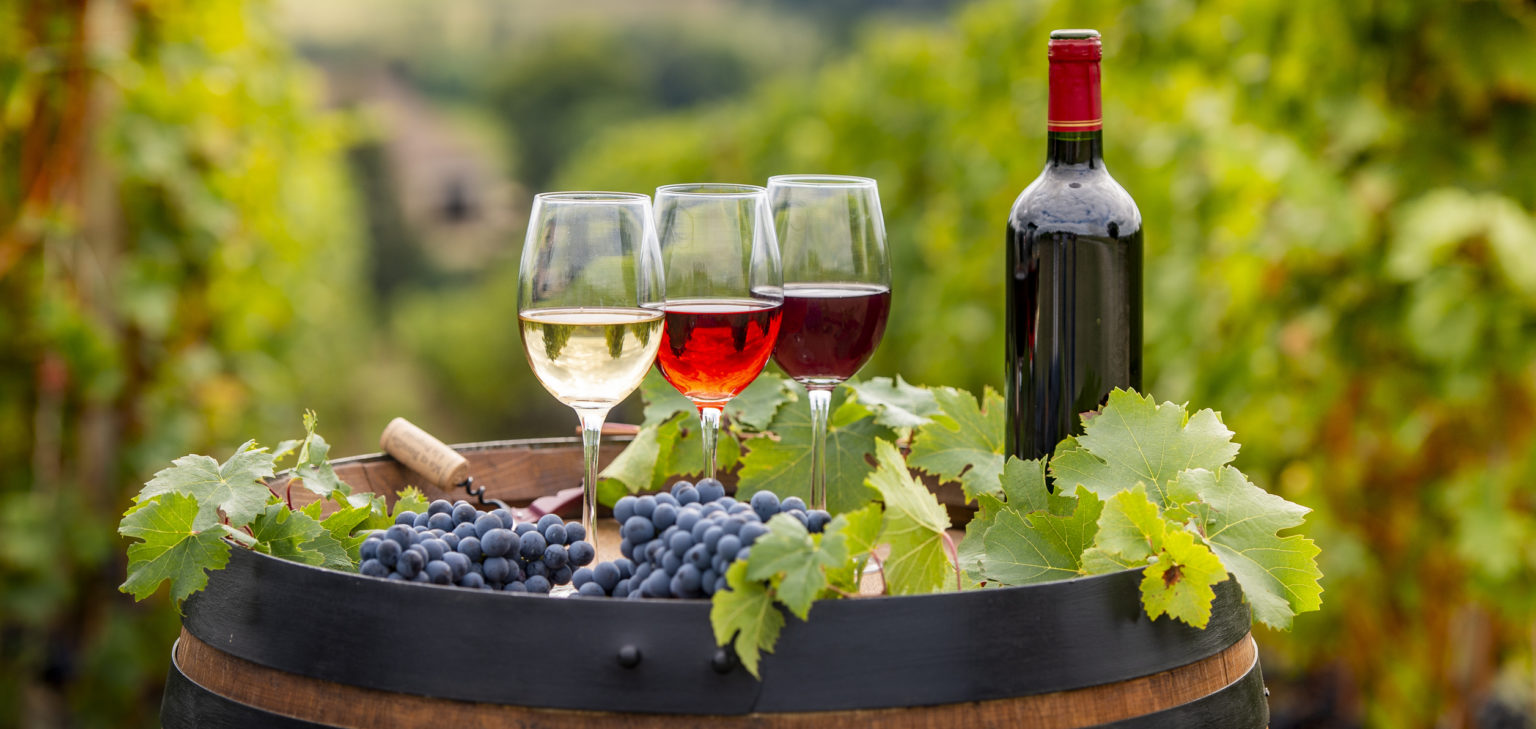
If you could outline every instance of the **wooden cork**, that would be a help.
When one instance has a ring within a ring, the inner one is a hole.
[[[408,467],[425,477],[432,484],[442,488],[451,488],[464,482],[468,476],[468,462],[466,458],[430,434],[403,418],[397,417],[388,424],[381,435],[380,444],[384,451]]]

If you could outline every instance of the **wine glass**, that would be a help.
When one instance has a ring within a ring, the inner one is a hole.
[[[661,342],[664,281],[650,198],[642,194],[598,192],[560,192],[535,195],[521,258],[519,284],[519,326],[525,353],[536,378],[557,399],[573,408],[581,421],[585,469],[581,522],[595,550],[599,544],[595,521],[598,450],[602,426],[609,410],[635,390],[654,361]]]
[[[885,232],[876,182],[870,178],[826,175],[783,175],[771,177],[767,188],[777,234],[782,250],[785,282],[782,327],[773,358],[782,370],[807,389],[813,424],[811,508],[826,509],[825,445],[832,390],[859,370],[867,362],[883,336],[891,302],[890,275]]]
[[[662,375],[696,406],[700,415],[704,478],[714,478],[716,469],[715,447],[722,408],[752,382],[765,367],[778,336],[783,296],[779,255],[764,188],[750,185],[710,184],[663,185],[656,192],[656,214],[666,278],[665,335],[657,360]]]

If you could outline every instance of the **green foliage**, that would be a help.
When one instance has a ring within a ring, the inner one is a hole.
[[[115,592],[123,546],[113,529],[140,485],[172,457],[276,427],[307,401],[350,422],[368,406],[356,394],[369,338],[359,316],[357,237],[341,155],[349,133],[344,121],[319,109],[319,88],[272,31],[266,0],[40,3],[0,2],[0,295],[0,511],[9,515],[0,556],[0,631],[9,636],[0,657],[0,716],[83,727],[155,726],[158,708],[146,699],[164,679],[178,616],[167,599],[138,607]],[[212,564],[214,530],[195,529],[177,509],[141,504],[140,520],[175,525],[187,538],[168,547],[164,532],[137,546],[134,555],[181,575],[185,564]],[[242,518],[263,507],[235,491],[230,509]],[[45,678],[46,666],[76,667]]]
[[[910,457],[912,465],[947,481],[959,481],[967,498],[973,498],[982,493],[997,494],[1004,464],[1003,450],[1004,404],[1002,396],[989,388],[985,391],[981,407],[971,393],[944,386],[931,391],[938,410],[932,417],[933,423],[922,428],[913,442]]]
[[[280,442],[277,457],[248,440],[223,464],[208,456],[190,455],[176,459],[172,466],[157,473],[134,498],[119,527],[119,534],[139,541],[128,548],[127,581],[119,588],[141,601],[156,591],[166,581],[176,604],[207,585],[207,572],[227,565],[230,539],[254,551],[305,564],[356,572],[359,546],[369,531],[390,526],[395,515],[408,509],[425,509],[426,502],[417,489],[402,490],[392,514],[381,496],[355,493],[336,477],[328,460],[325,439],[316,433],[317,419],[311,410],[303,416],[305,439]],[[296,480],[307,477],[302,484],[322,497],[297,511],[268,485],[279,459],[294,454],[296,461],[288,491]],[[328,517],[323,514],[328,503],[336,507]]]
[[[712,600],[710,618],[717,644],[723,646],[730,645],[745,667],[755,676],[759,676],[759,664],[761,652],[771,652],[784,625],[784,616],[774,604],[774,598],[767,583],[747,577],[749,562],[736,561],[725,571],[729,590],[717,591]]]
[[[946,531],[950,525],[947,511],[922,484],[912,477],[906,461],[894,445],[882,439],[876,446],[878,469],[868,478],[868,484],[878,492],[883,503],[885,518],[880,537],[889,543],[890,551],[882,566],[888,590],[891,594],[922,594],[939,590],[952,567],[946,549]]]
[[[1265,0],[1213,3],[1137,1],[1113,5],[987,0],[965,7],[949,27],[867,33],[845,61],[756,89],[735,103],[612,129],[556,176],[556,185],[639,190],[682,179],[760,180],[789,169],[864,174],[879,179],[893,258],[893,308],[884,342],[867,371],[977,390],[1002,378],[1002,216],[1043,162],[1047,32],[1058,27],[1097,27],[1105,35],[1104,90],[1107,165],[1138,201],[1146,229],[1146,389],[1229,413],[1226,426],[1248,435],[1243,470],[1275,493],[1314,509],[1308,531],[1322,544],[1332,599],[1292,635],[1260,635],[1272,673],[1340,663],[1355,685],[1343,704],[1364,707],[1354,719],[1379,728],[1471,721],[1500,668],[1528,676],[1530,615],[1536,614],[1536,552],[1536,507],[1527,496],[1536,444],[1536,343],[1530,236],[1536,199],[1536,74],[1536,9],[1520,2],[1312,4]]]
[[[1006,501],[983,494],[977,520],[967,529],[967,541],[981,540],[964,548],[962,564],[978,579],[1019,585],[1146,567],[1142,590],[1146,612],[1153,617],[1165,614],[1201,628],[1209,622],[1215,585],[1233,574],[1258,621],[1277,629],[1289,629],[1296,614],[1321,608],[1319,549],[1313,541],[1299,535],[1278,536],[1279,532],[1300,526],[1309,510],[1259,488],[1228,463],[1239,450],[1216,413],[1205,409],[1190,416],[1185,407],[1116,389],[1100,411],[1086,418],[1084,435],[1061,442],[1050,462],[1055,491],[1046,483],[1044,462],[1009,459],[998,486]]]
[[[118,533],[141,541],[129,547],[129,574],[121,589],[139,599],[147,598],[164,582],[169,582],[172,599],[178,602],[207,585],[207,571],[222,568],[227,564],[230,548],[224,540],[226,533],[217,520],[216,513],[205,513],[198,499],[181,493],[169,492],[140,501],[124,518]]]

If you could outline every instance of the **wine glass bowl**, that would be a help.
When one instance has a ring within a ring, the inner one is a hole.
[[[581,422],[586,470],[581,521],[595,548],[598,543],[595,523],[597,456],[602,424],[609,410],[635,390],[654,361],[662,341],[664,281],[650,198],[636,193],[564,192],[535,195],[521,258],[519,285],[519,329],[527,359],[537,379],[553,396],[575,410]]]
[[[831,391],[865,365],[882,339],[891,303],[890,273],[885,230],[876,181],[868,178],[832,175],[783,175],[770,178],[767,189],[784,265],[784,315],[773,359],[786,374],[807,388],[812,414],[813,436],[811,506],[826,509],[824,454]]]
[[[762,372],[778,339],[784,294],[778,248],[764,188],[749,185],[685,184],[659,187],[656,193],[656,217],[667,290],[663,342],[656,361],[663,376],[700,410],[704,448],[704,476],[711,479],[715,472],[714,446],[721,410]]]

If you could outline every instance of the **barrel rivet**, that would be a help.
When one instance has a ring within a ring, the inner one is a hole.
[[[634,668],[640,663],[642,658],[640,650],[635,645],[625,645],[618,650],[617,657],[618,662],[622,667],[629,668]]]
[[[711,662],[712,669],[718,673],[725,674],[731,671],[735,665],[735,658],[732,652],[723,647],[716,649],[712,657]]]

